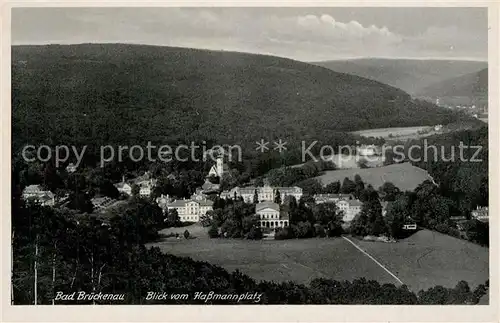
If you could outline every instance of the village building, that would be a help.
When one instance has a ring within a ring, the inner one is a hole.
[[[191,199],[183,199],[181,200],[174,200],[167,206],[168,210],[177,210],[178,215],[181,222],[198,222],[202,216],[206,215],[207,212],[213,210],[213,201],[206,199],[199,199],[195,200]]]
[[[136,185],[138,185],[140,189],[139,191],[139,195],[142,197],[149,197],[152,193],[154,188],[156,187],[157,181],[156,179],[148,179],[150,180],[146,180],[136,183]]]
[[[96,197],[91,199],[91,203],[93,204],[94,210],[98,212],[102,212],[106,210],[109,206],[113,205],[113,204],[117,201],[109,197]]]
[[[130,184],[125,181],[125,176],[122,176],[122,181],[118,183],[114,184],[120,194],[125,194],[123,195],[131,196],[132,194],[132,187]]]
[[[219,193],[220,188],[220,184],[212,183],[211,183],[207,178],[201,188],[202,192],[205,194]]]
[[[151,177],[150,172],[145,172],[144,175],[138,177],[130,181],[126,181],[124,176],[122,177],[122,181],[119,183],[114,184],[114,185],[120,193],[128,196],[132,196],[132,186],[136,184],[139,188],[139,195],[142,197],[149,197],[152,193],[157,184],[157,180]]]
[[[74,173],[76,171],[77,167],[72,163],[71,163],[66,167],[66,171],[69,173]]]
[[[360,156],[374,156],[379,155],[379,148],[374,145],[362,145],[356,148],[356,150],[357,154]]]
[[[37,203],[43,206],[55,206],[55,196],[52,192],[48,190],[44,190],[40,185],[28,185],[23,191],[22,196],[24,200],[28,203]]]
[[[298,202],[303,194],[302,188],[296,186],[292,187],[273,187],[266,185],[262,187],[249,186],[247,187],[236,187],[228,191],[221,192],[220,197],[226,199],[232,199],[236,196],[237,197],[241,197],[247,203],[253,203],[255,194],[257,192],[258,202],[274,202],[276,197],[279,193],[282,204],[287,196],[293,196]]]
[[[335,203],[341,200],[351,200],[355,199],[353,195],[351,194],[316,194],[312,197],[314,198],[316,204],[329,203]]]
[[[287,212],[282,212],[280,209],[280,205],[276,203],[268,201],[267,201],[256,204],[255,210],[256,216],[258,214],[261,227],[270,228],[283,228],[289,226],[289,216]]]
[[[351,222],[355,217],[355,216],[361,212],[362,202],[356,199],[351,199],[353,200],[339,200],[336,204],[339,210],[343,212],[344,216],[343,217],[343,221],[346,222]]]
[[[160,208],[162,209],[163,213],[166,213],[168,209],[168,204],[169,206],[170,200],[169,195],[167,195],[161,194],[161,196],[156,198],[155,201]]]
[[[482,222],[489,222],[489,214],[488,207],[480,207],[478,206],[475,211],[474,209],[471,213],[472,218]]]

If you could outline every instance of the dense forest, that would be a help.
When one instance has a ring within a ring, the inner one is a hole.
[[[83,44],[79,45],[17,46],[12,47],[12,118],[14,151],[27,144],[91,146],[129,144],[145,145],[149,141],[158,144],[186,143],[192,140],[247,145],[253,148],[255,140],[280,138],[298,146],[301,140],[321,139],[330,144],[336,144],[340,132],[371,128],[413,126],[446,124],[468,117],[437,107],[430,103],[413,101],[407,93],[378,82],[351,75],[338,73],[325,68],[284,58],[260,55],[166,47],[114,44]]]

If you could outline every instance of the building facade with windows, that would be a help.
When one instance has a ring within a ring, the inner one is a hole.
[[[55,206],[55,196],[52,192],[48,190],[44,190],[41,185],[29,185],[23,190],[22,195],[23,199],[28,203],[37,203],[43,206]]]
[[[362,202],[356,199],[352,199],[354,200],[339,200],[336,204],[340,211],[344,212],[343,221],[346,222],[351,222],[354,218],[355,216],[361,212]]]
[[[220,195],[221,198],[232,199],[236,196],[237,197],[241,197],[247,203],[253,203],[255,194],[257,193],[259,203],[260,202],[274,202],[274,201],[279,191],[282,204],[284,201],[286,196],[293,196],[298,202],[303,194],[302,188],[296,186],[294,187],[272,187],[268,185],[261,187],[248,186],[250,187],[236,187],[228,191],[223,191]]]
[[[207,212],[213,210],[213,201],[206,199],[185,199],[181,200],[175,200],[168,204],[167,208],[169,211],[174,209],[177,210],[178,215],[181,222],[198,222],[202,216],[206,215]]]

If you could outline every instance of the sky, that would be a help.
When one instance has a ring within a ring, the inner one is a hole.
[[[267,54],[305,61],[315,61],[371,57],[395,58],[487,60],[487,8],[333,8],[303,8],[13,8],[12,13],[12,44],[131,43],[198,48]]]

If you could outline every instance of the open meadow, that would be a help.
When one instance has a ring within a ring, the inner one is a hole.
[[[343,238],[325,238],[259,241],[226,239],[207,239],[206,235],[191,240],[169,238],[151,245],[157,246],[164,252],[187,257],[221,266],[229,271],[239,270],[257,280],[287,281],[291,280],[301,283],[309,283],[312,279],[321,277],[339,280],[351,280],[363,277],[383,283],[392,283],[396,285],[401,284],[392,274],[414,291],[429,288],[439,284],[448,287],[454,287],[459,280],[465,280],[473,287],[488,280],[488,249],[460,240],[437,233],[423,230],[408,238],[396,243],[367,242],[348,238],[375,259],[378,263]]]
[[[418,131],[428,130],[432,128],[429,126],[416,126],[414,127],[402,127],[384,128],[370,129],[355,131],[351,133],[366,137],[378,137],[387,138],[392,137],[409,136],[414,135],[412,136],[419,137]]]
[[[452,287],[460,280],[466,280],[471,287],[485,282],[489,276],[489,249],[470,242],[432,231],[422,230],[407,238],[396,243],[384,243],[353,240],[358,245],[385,266],[413,290],[426,289],[436,285],[441,285],[447,287]]]
[[[377,189],[386,182],[392,182],[397,187],[403,191],[409,190],[413,190],[425,180],[430,180],[433,178],[424,170],[414,166],[409,163],[400,163],[381,167],[362,169],[344,169],[329,171],[325,171],[323,175],[316,177],[324,185],[337,181],[342,182],[346,176],[352,180],[353,180],[355,175],[359,174],[366,185],[371,184],[376,189]]]

